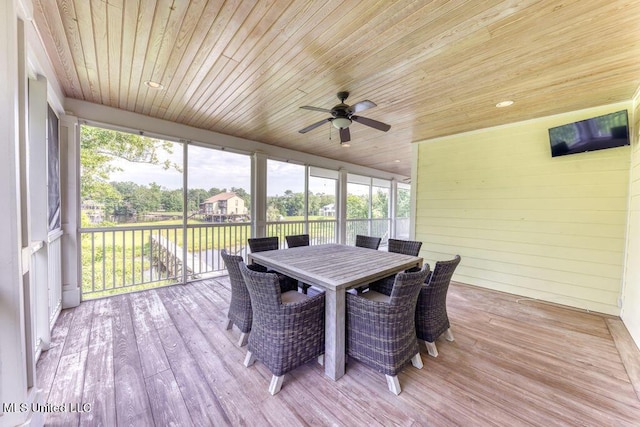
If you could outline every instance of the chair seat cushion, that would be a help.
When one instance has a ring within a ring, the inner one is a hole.
[[[390,299],[390,296],[371,290],[367,291],[369,292],[365,292],[360,295],[360,296],[366,299],[379,302],[389,303]]]
[[[296,291],[288,291],[281,294],[282,303],[286,304],[289,303],[294,303],[306,300],[306,299],[310,297],[302,293],[300,293]]]

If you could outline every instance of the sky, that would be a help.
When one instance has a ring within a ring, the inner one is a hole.
[[[250,193],[251,171],[251,161],[249,156],[220,150],[201,147],[189,145],[188,187],[208,190],[215,187],[221,189],[242,188]],[[132,163],[122,160],[114,160],[113,163],[124,170],[111,173],[111,181],[131,181],[140,185],[147,185],[153,182],[167,189],[178,189],[183,187],[183,174],[175,169],[164,170],[162,166],[157,165]],[[278,161],[268,160],[267,169],[267,196],[283,195],[287,189],[296,193],[304,191],[304,166]],[[310,191],[317,193],[325,193],[329,194],[334,192],[329,180],[315,179],[310,181]],[[182,164],[182,145],[176,142],[173,154],[159,153],[160,162],[168,159],[173,163]]]

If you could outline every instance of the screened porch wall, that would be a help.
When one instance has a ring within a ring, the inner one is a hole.
[[[193,243],[194,237],[220,241],[219,246],[246,257],[247,251],[246,245],[238,244],[230,245],[223,240],[233,235],[233,241],[246,241],[248,237],[274,235],[281,236],[281,246],[284,247],[284,235],[309,233],[314,235],[313,244],[340,242],[345,243],[355,238],[355,234],[369,234],[369,230],[384,229],[384,233],[388,238],[393,229],[406,230],[408,218],[360,218],[353,220],[351,225],[346,225],[345,211],[340,211],[341,198],[346,198],[346,194],[340,193],[341,185],[337,182],[351,173],[386,182],[391,189],[408,178],[377,170],[263,144],[253,141],[232,137],[77,100],[68,100],[67,111],[73,110],[76,116],[67,116],[64,120],[103,126],[112,129],[140,132],[173,141],[192,142],[201,146],[221,150],[228,150],[249,155],[252,163],[251,218],[249,222],[226,224],[212,224],[204,226],[188,225],[185,238],[180,238],[182,245],[163,249],[157,246],[158,239],[146,245],[146,252],[130,255],[144,263],[137,271],[121,271],[116,259],[100,264],[87,275],[79,273],[77,290],[80,295],[82,286],[88,291],[85,295],[104,296],[114,292],[115,288],[141,285],[154,286],[198,279],[223,270],[218,249],[202,256],[194,256]],[[284,161],[302,165],[308,175],[314,171],[324,171],[336,177],[336,218],[310,218],[307,211],[305,217],[298,221],[268,221],[265,216],[262,221],[257,213],[263,205],[266,210],[266,190],[262,184],[266,182],[266,162],[271,160]],[[128,241],[135,237],[119,236],[125,231],[87,228],[81,229],[75,237],[78,243],[84,238],[94,241],[91,251],[99,251],[106,239]],[[158,236],[186,233],[182,229],[156,227],[156,231],[136,229],[127,232],[133,236],[151,241],[152,235]],[[161,272],[152,272],[150,266],[144,264],[162,252],[166,265],[175,264]],[[67,176],[68,185],[78,188],[79,174],[75,171]],[[79,146],[79,131],[75,135]],[[346,232],[340,233],[343,226]],[[192,249],[185,250],[185,245]]]

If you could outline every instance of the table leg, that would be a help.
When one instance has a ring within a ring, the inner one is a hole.
[[[345,354],[346,350],[345,345],[345,289],[339,289],[337,290],[326,290],[325,303],[325,374],[335,381],[344,375],[345,371]]]

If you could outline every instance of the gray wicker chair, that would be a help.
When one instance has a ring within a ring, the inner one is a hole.
[[[363,235],[356,235],[355,246],[377,250],[379,247],[381,241],[380,237],[367,236]]]
[[[285,236],[286,241],[289,248],[304,246],[309,246],[310,244],[310,238],[309,234],[303,234],[299,235],[293,235]]]
[[[449,341],[455,341],[451,330],[446,308],[446,298],[449,285],[453,274],[461,259],[460,255],[456,255],[453,260],[436,262],[433,272],[427,279],[426,284],[421,288],[416,309],[416,331],[417,337],[425,342],[429,355],[436,358],[438,354],[435,341],[440,335],[444,335],[445,339]]]
[[[393,239],[388,239],[388,252],[398,253],[417,257],[421,248],[422,242],[416,241]],[[372,283],[369,285],[369,289],[382,293],[389,296],[393,287],[395,276],[390,276]],[[419,270],[417,267],[408,271],[415,271]],[[357,291],[361,291],[365,288],[361,288]]]
[[[240,271],[239,264],[244,261],[241,256],[230,255],[223,248],[221,255],[225,263],[228,272],[231,285],[231,298],[229,310],[227,316],[229,320],[225,329],[230,330],[235,323],[241,333],[238,345],[242,346],[246,345],[249,333],[252,326],[252,308],[250,300],[250,296],[243,278]]]
[[[419,252],[421,248],[422,242],[418,241],[404,240],[390,238],[388,241],[388,252],[398,253],[408,255],[414,256],[418,256]]]
[[[312,297],[296,292],[281,293],[276,274],[252,271],[242,262],[240,268],[249,292],[253,309],[253,323],[248,342],[248,349],[244,363],[249,368],[257,359],[266,365],[273,375],[269,389],[272,395],[278,393],[282,385],[284,374],[316,358],[322,363],[324,351],[324,342],[325,294],[321,293]]]
[[[310,244],[310,238],[309,234],[303,234],[299,235],[293,235],[285,236],[288,248],[307,246],[311,245]],[[298,285],[302,290],[303,293],[306,294],[311,285],[298,281]]]
[[[429,272],[429,267],[426,263],[420,271],[398,273],[390,296],[371,291],[361,295],[346,293],[346,341],[347,355],[385,374],[389,390],[397,395],[401,390],[397,374],[409,360],[418,370],[423,367],[415,331],[415,309],[419,291]]]
[[[248,241],[249,246],[252,253],[279,249],[279,238],[275,236],[272,237],[249,238]],[[291,278],[283,274],[276,272],[258,264],[253,263],[248,267],[253,270],[260,272],[269,272],[278,274],[283,291],[296,290],[298,289],[298,285],[297,280]]]
[[[251,251],[253,253],[272,250],[279,250],[279,240],[277,236],[273,237],[250,238],[247,240]],[[255,271],[267,272],[267,268],[254,263],[251,268]]]
[[[228,272],[231,286],[231,298],[226,329],[231,330],[234,323],[241,333],[238,343],[239,346],[245,346],[252,327],[252,308],[248,291],[243,277],[240,271],[239,264],[244,261],[241,256],[231,255],[224,249],[220,252]],[[286,292],[292,290],[287,282],[280,280],[281,292]],[[250,270],[253,267],[249,266]]]

